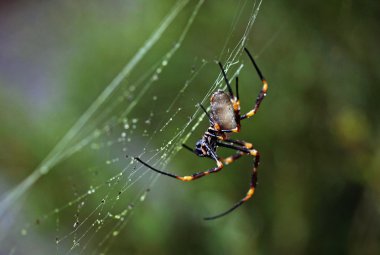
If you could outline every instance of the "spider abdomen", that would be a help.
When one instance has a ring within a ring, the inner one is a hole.
[[[234,109],[229,95],[223,91],[220,90],[216,92],[211,96],[211,116],[214,121],[219,125],[222,130],[229,130],[233,129],[237,127],[237,124]]]

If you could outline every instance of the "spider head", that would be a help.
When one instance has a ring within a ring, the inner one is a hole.
[[[206,156],[202,150],[202,143],[203,143],[202,139],[201,139],[197,141],[196,144],[194,151],[196,155],[202,157]]]

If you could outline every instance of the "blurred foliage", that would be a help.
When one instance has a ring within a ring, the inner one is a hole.
[[[270,85],[268,95],[254,120],[243,122],[242,131],[237,137],[252,142],[262,155],[257,193],[254,199],[227,217],[213,222],[202,222],[201,217],[227,208],[244,194],[248,182],[251,159],[244,159],[218,174],[196,184],[177,183],[161,177],[144,203],[135,212],[123,232],[109,250],[113,254],[380,254],[380,148],[380,122],[378,111],[380,107],[379,40],[379,3],[375,1],[265,1],[262,5],[247,46],[253,52]],[[0,4],[0,158],[1,194],[16,185],[30,173],[149,36],[176,1],[170,0],[146,1],[92,1],[87,3],[75,1],[5,1]],[[149,95],[157,95],[161,103],[171,100],[182,87],[193,65],[199,67],[200,60],[215,61],[227,38],[226,32],[232,23],[237,1],[206,1],[172,65],[161,77],[162,86],[152,88]],[[38,184],[40,189],[28,199],[37,215],[46,212],[49,204],[62,205],[59,201],[73,200],[73,193],[60,192],[61,188],[77,182],[77,193],[94,182],[85,172],[69,174],[59,169],[84,169],[91,160],[95,166],[97,159],[90,155],[82,154],[69,162],[63,162],[47,181]],[[137,79],[172,45],[183,27],[191,10],[189,6],[130,78]],[[210,64],[196,79],[186,96],[181,117],[186,120],[217,75],[215,66]],[[256,74],[247,63],[241,75],[242,107],[248,111],[260,87]],[[168,166],[173,172],[186,173],[204,169],[212,164],[181,151]],[[140,102],[133,116],[143,118],[152,108],[150,96]],[[197,140],[207,126],[207,120],[191,138],[190,145]],[[164,138],[157,136],[154,140],[158,147]],[[236,29],[242,34],[246,27],[240,25]],[[44,242],[51,243],[53,237],[47,235]],[[239,40],[240,36],[231,36],[230,40]],[[105,157],[112,158],[112,150]],[[168,127],[173,133],[176,127]]]

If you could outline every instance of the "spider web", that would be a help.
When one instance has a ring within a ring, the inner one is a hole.
[[[0,242],[1,250],[9,254],[33,253],[46,254],[110,254],[115,243],[120,242],[119,236],[128,232],[127,226],[137,209],[144,210],[143,203],[154,188],[159,175],[138,164],[125,155],[138,156],[151,165],[166,170],[168,165],[181,150],[181,144],[197,139],[202,133],[205,115],[197,106],[198,102],[207,105],[211,93],[219,88],[224,89],[223,78],[215,66],[215,60],[222,60],[230,78],[237,76],[244,66],[240,58],[262,2],[238,1],[235,12],[231,16],[231,24],[219,54],[212,59],[195,58],[189,61],[177,91],[167,95],[157,93],[165,84],[165,76],[178,71],[173,63],[177,54],[181,55],[181,49],[203,5],[204,0],[191,4],[186,0],[180,0],[170,11],[159,26],[131,59],[83,114],[34,171],[24,181],[2,196],[0,206]],[[176,36],[175,42],[166,51],[162,50],[143,73],[132,76],[139,64],[155,46],[165,39],[165,31],[176,24],[179,15],[185,15],[185,10],[191,10],[185,19],[181,33]],[[214,80],[212,84],[200,88],[196,81],[201,77],[211,73]],[[62,190],[59,198],[44,195],[57,186]],[[242,34],[236,29],[243,25],[245,29]],[[244,10],[250,10],[248,16],[243,16]],[[190,91],[199,91],[196,96]],[[41,202],[28,203],[28,200]],[[144,115],[139,114],[143,109]]]

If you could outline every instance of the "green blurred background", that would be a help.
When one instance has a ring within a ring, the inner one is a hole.
[[[270,85],[268,95],[255,119],[243,122],[242,131],[237,137],[252,142],[262,155],[257,192],[252,200],[225,218],[212,222],[201,221],[202,217],[224,210],[243,196],[248,184],[252,160],[247,158],[227,167],[222,173],[194,183],[179,183],[161,176],[154,184],[145,201],[135,208],[126,226],[108,247],[108,254],[380,254],[380,127],[379,46],[379,22],[380,4],[376,1],[266,1],[262,4],[247,45],[254,55]],[[142,45],[175,3],[171,0],[151,1],[97,1],[1,1],[0,9],[0,193],[4,193],[25,179]],[[143,120],[153,110],[156,124],[162,126],[169,116],[165,111],[191,75],[192,68],[199,69],[202,58],[208,62],[176,105],[182,109],[172,124],[168,125],[166,134],[143,137],[143,123],[138,124],[131,152],[138,153],[144,148],[153,149],[160,147],[192,114],[218,74],[216,63],[224,44],[236,45],[245,29],[253,1],[248,1],[233,34],[228,36],[238,8],[243,1],[206,1],[173,61],[163,73],[157,86],[151,88],[132,113],[132,117]],[[15,221],[29,222],[55,208],[65,205],[91,186],[105,181],[108,175],[89,176],[94,167],[98,173],[108,168],[96,154],[84,150],[64,162],[32,187],[29,196],[23,196]],[[5,254],[14,246],[17,254],[48,254],[55,245],[57,219],[61,219],[58,227],[70,232],[76,211],[64,212],[59,216],[50,216],[52,223],[30,233],[29,240],[9,233],[18,231],[19,226],[8,218],[2,220],[3,241],[9,242],[0,251]],[[137,80],[174,44],[192,11],[195,1],[191,2],[131,76],[130,80]],[[260,82],[243,54],[245,66],[240,76],[243,112],[252,105],[260,87]],[[213,164],[197,158],[181,150],[166,168],[173,172],[185,174],[205,169]],[[99,151],[105,159],[123,158],[124,151],[108,146]],[[208,123],[205,119],[187,143],[191,146],[202,134]],[[81,208],[81,215],[89,215],[96,202],[89,199],[89,212]],[[92,254],[94,243],[90,243],[83,253]],[[120,171],[127,161],[113,167]],[[158,97],[158,103],[152,104],[153,95]],[[105,141],[113,139],[112,135],[102,137]],[[138,194],[137,187],[128,194]],[[148,148],[144,143],[152,137]],[[3,227],[6,220],[11,227]],[[143,178],[154,178],[149,173]]]

